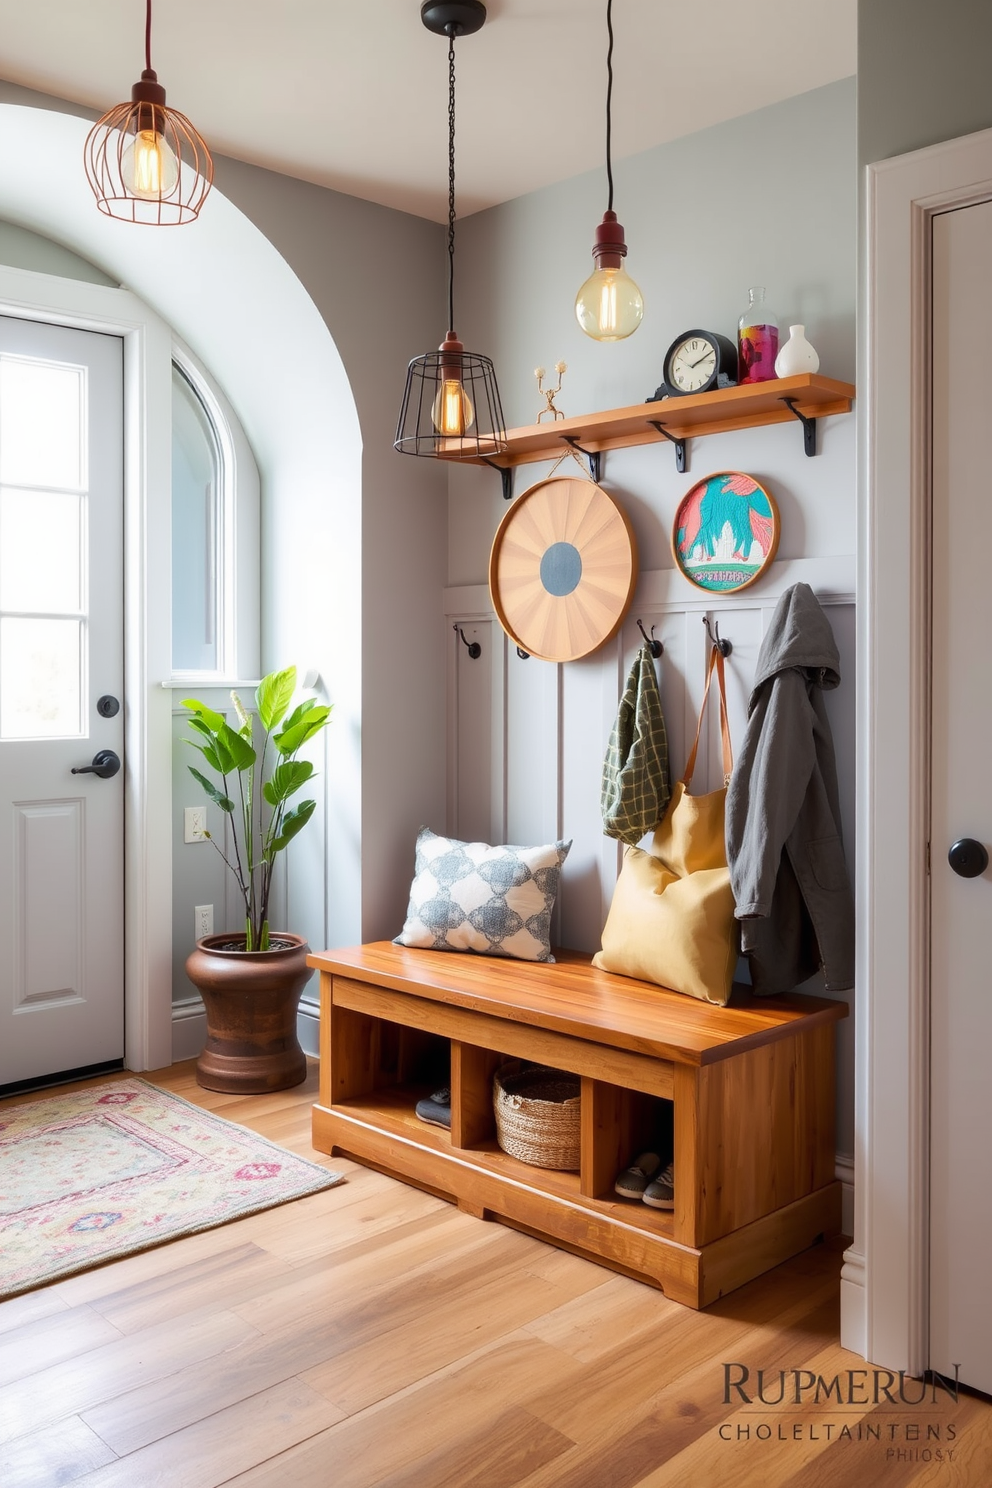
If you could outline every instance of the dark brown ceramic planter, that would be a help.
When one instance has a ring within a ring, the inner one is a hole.
[[[310,947],[302,937],[281,932],[271,938],[281,943],[279,948],[250,953],[230,949],[232,942],[244,944],[244,935],[216,934],[199,940],[186,962],[186,973],[203,998],[207,1020],[207,1041],[197,1062],[196,1081],[206,1089],[233,1094],[265,1093],[294,1087],[306,1079],[306,1058],[297,1038],[296,1019],[301,993],[312,972],[305,962]]]

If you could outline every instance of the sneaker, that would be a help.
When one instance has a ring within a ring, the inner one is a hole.
[[[618,1175],[615,1182],[615,1192],[622,1197],[638,1200],[642,1198],[650,1181],[660,1166],[661,1160],[657,1153],[646,1152],[638,1156],[630,1166]]]
[[[441,1127],[450,1130],[451,1124],[451,1096],[449,1087],[443,1087],[427,1098],[423,1098],[416,1103],[415,1113],[418,1118],[426,1123]]]
[[[674,1165],[671,1161],[661,1174],[646,1186],[643,1192],[642,1198],[644,1203],[654,1208],[665,1210],[674,1210],[674,1178],[673,1171]]]

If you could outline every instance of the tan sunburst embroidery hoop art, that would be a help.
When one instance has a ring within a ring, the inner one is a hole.
[[[520,649],[537,658],[557,662],[575,661],[592,653],[618,632],[629,607],[637,580],[636,539],[625,512],[602,487],[582,477],[548,477],[524,492],[507,512],[495,536],[490,558],[489,581],[493,605],[504,631]]]

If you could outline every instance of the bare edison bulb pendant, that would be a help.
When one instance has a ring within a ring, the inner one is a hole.
[[[626,338],[636,330],[643,318],[644,302],[640,290],[624,269],[623,260],[627,251],[622,228],[613,211],[607,211],[596,232],[593,254],[596,269],[579,290],[575,303],[576,316],[581,329],[592,338],[601,341],[614,341]]]

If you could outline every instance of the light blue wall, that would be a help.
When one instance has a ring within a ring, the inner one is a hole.
[[[493,355],[509,427],[533,423],[540,406],[533,370],[564,358],[568,366],[558,404],[568,416],[637,403],[649,397],[661,379],[663,355],[680,330],[701,326],[734,337],[749,285],[762,284],[783,328],[803,321],[826,376],[855,380],[856,224],[855,84],[853,77],[615,163],[615,207],[627,232],[628,270],[643,290],[646,308],[643,324],[628,341],[597,345],[580,332],[572,310],[575,293],[590,271],[592,235],[606,205],[605,171],[585,174],[471,217],[459,228],[456,324],[467,347]],[[815,460],[801,470],[802,486],[783,470],[791,498],[783,515],[783,557],[854,551],[853,466],[841,475]],[[609,456],[610,481],[639,487],[633,513],[644,568],[669,567],[668,528],[685,481],[672,475],[672,461],[654,449]],[[456,471],[449,508],[449,583],[477,583],[486,577],[489,546],[501,506],[495,476]],[[755,436],[738,448],[715,439],[697,446],[693,470],[720,469],[730,458],[754,461]],[[523,469],[521,479],[537,478],[540,466]],[[827,443],[845,437],[823,425]]]

